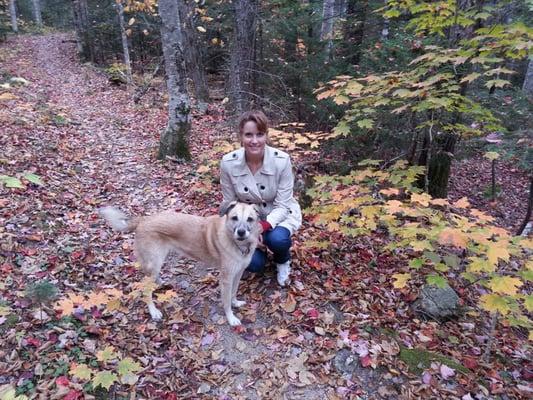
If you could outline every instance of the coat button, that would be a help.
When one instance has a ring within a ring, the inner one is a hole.
[[[233,153],[232,156],[233,158],[237,158],[237,154],[235,153]]]
[[[276,152],[275,150],[274,155],[277,156],[278,154],[277,150]]]
[[[260,190],[265,190],[265,186],[264,185],[260,185]]]
[[[267,203],[265,202],[262,203],[263,207],[267,207]]]
[[[246,192],[248,192],[249,189],[246,187],[245,186],[243,190]]]

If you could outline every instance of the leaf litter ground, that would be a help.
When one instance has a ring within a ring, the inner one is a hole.
[[[152,323],[137,292],[141,277],[135,266],[131,236],[112,233],[97,216],[97,208],[111,203],[136,216],[168,209],[207,215],[216,213],[219,197],[216,182],[199,182],[198,165],[155,161],[159,133],[165,125],[166,110],[157,91],[147,94],[141,104],[133,105],[128,91],[111,85],[99,70],[77,63],[74,46],[64,34],[10,38],[1,48],[3,80],[13,76],[24,77],[30,84],[9,89],[10,97],[0,102],[1,175],[18,176],[29,171],[43,178],[42,186],[23,180],[26,189],[2,189],[0,281],[0,386],[16,388],[17,392],[44,399],[121,398],[311,399],[377,398],[524,398],[531,394],[531,369],[529,348],[521,333],[502,326],[497,330],[495,353],[488,364],[480,360],[487,337],[486,317],[471,310],[457,320],[441,323],[417,319],[408,305],[417,297],[416,289],[393,290],[390,277],[409,261],[379,251],[386,238],[375,236],[344,242],[330,236],[331,247],[312,252],[301,247],[312,228],[305,226],[295,239],[294,277],[290,289],[278,289],[272,269],[262,276],[250,276],[240,284],[241,297],[249,302],[239,313],[244,325],[236,330],[227,326],[219,303],[216,270],[184,260],[169,259],[162,274],[166,285],[156,291],[165,314],[162,323]],[[194,115],[191,146],[195,160],[211,152],[214,141],[232,135],[222,114],[215,106],[209,115]],[[58,287],[64,310],[45,305],[43,315],[24,293],[30,284],[46,278]],[[100,376],[92,381],[110,389],[90,389],[85,364]],[[133,365],[141,367],[114,384],[112,375]],[[421,348],[421,358],[402,358],[402,349]],[[469,293],[459,292],[466,307],[474,302]],[[468,369],[466,373],[453,366],[459,363]]]

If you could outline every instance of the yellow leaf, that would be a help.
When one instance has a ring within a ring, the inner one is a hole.
[[[26,400],[29,398],[25,395],[16,395],[16,390],[12,385],[6,384],[7,385],[0,386],[0,400]]]
[[[522,248],[526,249],[533,250],[533,238],[527,239],[523,238],[523,239],[521,238],[520,242],[519,240],[519,244]]]
[[[490,281],[488,285],[492,291],[497,293],[504,294],[513,295],[517,293],[519,287],[523,284],[520,279],[512,277],[506,276],[496,276],[498,277],[493,277]]]
[[[197,30],[203,33],[207,32],[206,31],[206,30],[205,28],[201,26],[197,26]]]
[[[89,294],[88,299],[83,303],[84,307],[89,309],[90,308],[94,306],[98,306],[104,304],[106,304],[109,300],[107,295],[103,292],[93,292]]]
[[[392,276],[395,280],[393,283],[394,288],[400,289],[406,286],[407,282],[411,277],[411,273],[398,273],[400,274],[395,274]]]
[[[411,242],[411,247],[416,251],[428,250],[432,250],[434,248],[433,247],[429,241],[425,240],[423,241],[415,241]]]
[[[497,264],[499,259],[505,261],[509,261],[510,255],[508,251],[505,243],[498,242],[490,245],[487,250],[487,257],[489,261],[495,265]]]
[[[285,302],[281,304],[281,306],[286,312],[291,313],[295,311],[297,303],[293,295],[289,293]]]
[[[454,206],[458,208],[466,208],[470,207],[470,204],[467,198],[466,197],[462,197],[462,198],[453,203],[453,207]]]
[[[384,208],[387,209],[388,213],[391,214],[392,214],[405,211],[404,210],[403,206],[402,208],[403,203],[399,201],[395,200],[389,200]]]
[[[163,302],[168,301],[172,298],[176,296],[177,294],[175,291],[171,290],[167,290],[163,293],[159,293],[156,295],[159,301]]]
[[[54,308],[57,310],[61,311],[62,316],[65,316],[70,315],[73,313],[74,307],[72,300],[68,299],[63,299],[59,301],[58,301],[55,306]]]
[[[503,316],[510,312],[510,308],[505,298],[496,294],[486,294],[481,296],[481,306],[484,310],[492,312],[500,312]]]
[[[445,199],[431,199],[430,202],[431,204],[439,206],[444,206],[449,205],[449,202]]]
[[[114,347],[112,346],[107,346],[102,350],[97,352],[97,357],[98,361],[106,362],[107,361],[112,360],[117,358],[117,354],[114,351]]]
[[[336,104],[340,105],[348,103],[350,99],[347,96],[340,94],[336,96],[335,96],[333,100]]]
[[[470,213],[475,217],[481,221],[484,222],[490,222],[494,220],[494,218],[476,209],[471,209]]]
[[[107,296],[113,299],[117,299],[123,297],[124,295],[124,294],[121,290],[114,288],[109,288],[104,291]]]
[[[138,372],[142,370],[142,368],[140,364],[129,357],[126,357],[118,363],[117,369],[120,375],[125,375],[130,373],[134,373]]]
[[[69,372],[69,374],[79,379],[84,380],[88,380],[90,379],[93,372],[86,364],[80,364],[72,363]]]
[[[489,152],[484,153],[484,157],[488,159],[489,160],[493,161],[499,158],[499,154],[497,152],[491,151]]]
[[[380,190],[380,194],[381,193],[387,196],[398,195],[400,191],[396,188],[387,188],[389,189],[384,189]]]
[[[6,92],[1,94],[0,95],[0,101],[14,100],[18,98],[18,97],[10,93]]]
[[[524,305],[527,311],[531,313],[532,311],[533,313],[533,295],[526,295],[524,299]]]
[[[336,90],[335,89],[332,89],[324,91],[317,95],[317,100],[321,100],[335,95],[336,94]]]
[[[101,371],[96,374],[92,381],[92,384],[94,388],[100,386],[108,390],[114,382],[116,382],[118,379],[116,375],[108,371]]]
[[[449,245],[454,246],[460,248],[466,248],[468,241],[468,236],[463,232],[457,229],[450,228],[446,228],[441,231],[438,237],[438,242],[443,245]]]
[[[431,196],[425,193],[421,194],[419,194],[413,193],[411,196],[411,200],[412,202],[416,202],[420,204],[425,207],[429,206],[429,203],[431,199]]]
[[[495,271],[495,265],[489,262],[485,259],[477,257],[469,257],[470,263],[467,267],[467,271],[473,273],[485,272],[490,273]]]
[[[109,311],[119,310],[121,306],[121,300],[118,298],[113,298],[113,299],[109,301],[106,305],[106,309]]]
[[[210,167],[206,165],[202,165],[197,169],[197,173],[201,174],[204,173],[208,172],[210,171]]]

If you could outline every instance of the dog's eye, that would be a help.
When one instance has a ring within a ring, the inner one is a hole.
[[[234,221],[238,221],[238,217],[237,216],[233,216],[231,219]]]
[[[251,217],[248,217],[247,220],[247,222],[251,223],[252,222],[255,220]]]

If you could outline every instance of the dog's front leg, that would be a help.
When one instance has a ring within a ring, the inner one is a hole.
[[[221,298],[225,314],[229,324],[232,326],[236,326],[241,325],[241,321],[234,315],[231,308],[232,292],[232,280],[225,277],[223,277],[220,282]]]
[[[234,276],[232,282],[232,298],[231,303],[233,307],[239,308],[245,305],[247,301],[238,300],[236,296],[240,282],[241,279],[245,268],[241,268]]]

